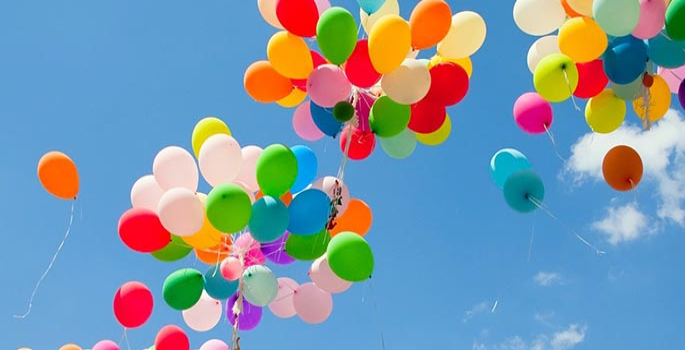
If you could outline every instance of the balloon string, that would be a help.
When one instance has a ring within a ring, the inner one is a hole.
[[[123,338],[124,338],[128,350],[131,350],[130,342],[128,337],[127,330],[128,329],[124,328]]]
[[[542,125],[543,126],[547,134],[550,139],[554,150],[558,158],[564,162],[566,162],[566,159],[562,156],[560,154],[554,137],[551,131],[548,127],[546,123]]]
[[[369,290],[371,299],[372,309],[375,317],[376,325],[378,328],[381,345],[382,349],[386,350],[384,335],[383,328],[376,297],[373,288],[372,281],[370,278],[367,283],[369,287]]]
[[[531,231],[531,238],[530,238],[528,254],[527,261],[529,264],[531,258],[534,240],[535,236],[535,232],[537,217],[537,213],[535,213],[533,225]]]
[[[651,122],[649,114],[651,107],[651,93],[649,89],[643,84],[641,87],[641,92],[642,102],[640,107],[644,109],[643,124],[643,130],[650,130],[651,126]]]
[[[529,202],[530,201],[549,216],[558,222],[572,234],[580,241],[590,248],[594,250],[597,255],[602,255],[606,253],[599,249],[590,243],[573,229],[567,226],[559,219],[553,214],[537,199],[533,197],[528,197]]]
[[[571,99],[575,110],[580,112],[581,110],[577,103],[577,102],[573,93],[574,92],[571,86],[569,78],[567,72],[565,68],[561,68],[564,75],[565,81],[569,90]]]
[[[76,199],[73,200],[71,205],[70,216],[68,226],[64,236],[47,268],[37,282],[29,300],[28,309],[26,313],[22,315],[14,315],[15,318],[25,318],[31,313],[33,302],[38,290],[41,283],[47,276],[54,264],[68,237],[71,231],[74,217]]]

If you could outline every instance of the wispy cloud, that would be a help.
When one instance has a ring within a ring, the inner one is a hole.
[[[561,284],[562,282],[562,278],[560,274],[555,272],[549,272],[539,271],[534,277],[535,283],[541,286],[546,287]]]
[[[604,234],[606,239],[610,244],[615,245],[624,242],[633,241],[656,232],[655,226],[650,225],[648,217],[642,212],[632,202],[622,206],[607,208],[605,217],[593,223],[592,228]]]
[[[587,329],[586,325],[571,324],[560,331],[547,334],[540,334],[529,341],[524,340],[521,336],[516,336],[510,337],[501,342],[495,344],[489,345],[483,342],[477,341],[473,343],[472,350],[570,350],[575,348],[578,344],[582,343],[585,339]]]
[[[463,324],[468,322],[472,319],[479,314],[485,313],[486,312],[490,310],[489,308],[489,304],[487,302],[483,301],[474,305],[469,309],[465,312],[462,320]]]

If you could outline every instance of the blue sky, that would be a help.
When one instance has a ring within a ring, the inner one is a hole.
[[[258,329],[243,334],[241,345],[246,349],[382,349],[379,339],[383,333],[387,349],[561,350],[570,349],[671,349],[679,343],[685,308],[681,296],[685,283],[681,268],[685,263],[682,209],[685,195],[685,122],[675,99],[672,112],[650,132],[643,134],[632,110],[626,120],[629,127],[607,137],[590,137],[582,114],[569,102],[554,105],[555,120],[552,127],[559,151],[569,162],[560,161],[546,135],[526,135],[514,123],[511,110],[517,96],[534,88],[525,55],[535,38],[520,32],[513,22],[511,2],[466,0],[449,2],[453,11],[471,10],[482,14],[489,28],[486,43],[473,57],[474,71],[468,96],[449,111],[454,129],[448,141],[438,147],[419,146],[411,158],[400,161],[388,158],[379,147],[369,159],[348,164],[345,177],[353,197],[364,199],[373,209],[374,223],[367,237],[377,260],[373,279],[334,297],[334,314],[323,324],[312,326],[295,319],[278,319],[267,312]],[[255,1],[25,1],[0,3],[0,147],[2,151],[0,216],[6,244],[1,258],[4,282],[0,292],[0,347],[7,350],[24,346],[37,350],[54,350],[69,342],[88,348],[103,338],[119,341],[123,331],[112,315],[112,298],[119,285],[130,280],[144,281],[153,291],[157,302],[151,319],[144,327],[128,332],[132,350],[150,347],[159,328],[167,323],[185,327],[180,313],[169,309],[161,298],[161,284],[170,271],[195,264],[192,258],[168,265],[129,250],[119,240],[116,221],[129,206],[130,187],[138,177],[150,173],[154,154],[167,145],[189,146],[194,123],[210,114],[224,119],[241,145],[307,144],[317,152],[320,175],[336,175],[341,156],[337,140],[327,139],[312,143],[299,140],[290,125],[292,110],[253,102],[242,89],[243,72],[251,62],[266,58],[266,43],[274,30],[261,19]],[[31,316],[22,320],[11,317],[24,311],[34,284],[48,263],[66,228],[71,204],[47,195],[36,178],[36,165],[42,154],[56,148],[69,154],[79,166],[82,183],[73,230],[57,262],[37,294]],[[511,146],[525,153],[546,184],[545,203],[558,221],[540,211],[523,215],[511,210],[490,178],[488,164],[494,151]],[[616,142],[634,143],[645,159],[646,175],[636,195],[614,192],[596,176],[603,152]],[[208,333],[189,332],[193,349],[212,338],[229,339],[229,324],[225,321]],[[305,282],[308,264],[301,262],[273,271]],[[607,252],[599,257],[571,235],[572,228]],[[332,1],[357,13],[355,1]],[[407,18],[413,2],[401,0],[402,14]],[[535,236],[529,260],[531,233]]]

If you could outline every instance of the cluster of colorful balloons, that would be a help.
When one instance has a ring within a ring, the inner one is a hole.
[[[285,107],[297,107],[293,115],[293,128],[303,140],[314,141],[326,136],[339,137],[341,150],[352,160],[366,159],[374,150],[378,138],[384,152],[392,158],[402,159],[411,155],[419,142],[428,145],[437,145],[445,141],[451,132],[451,122],[445,109],[460,102],[467,94],[472,67],[470,58],[484,43],[487,27],[481,16],[471,11],[464,11],[454,14],[445,0],[422,0],[414,7],[408,20],[400,17],[398,0],[360,0],[360,22],[369,38],[358,39],[358,23],[346,8],[331,7],[328,1],[302,0],[259,0],[259,9],[265,21],[279,30],[270,39],[267,46],[267,59],[254,62],[247,68],[244,77],[244,88],[254,100],[264,103],[276,103]],[[435,49],[435,55],[429,59],[418,59],[419,51]]]
[[[518,212],[525,213],[533,211],[541,206],[544,199],[545,190],[543,182],[537,173],[533,171],[530,163],[525,155],[518,150],[511,148],[505,148],[496,152],[491,159],[490,164],[490,173],[494,183],[502,190],[506,203],[514,210]]]

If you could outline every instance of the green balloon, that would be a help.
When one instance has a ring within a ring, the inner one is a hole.
[[[678,41],[685,40],[685,0],[672,0],[669,4],[666,11],[665,18],[665,25],[668,36],[673,40]]]
[[[294,259],[306,261],[312,261],[322,256],[326,252],[328,245],[331,240],[330,234],[328,230],[325,229],[314,235],[303,236],[290,233],[285,245],[285,252]]]
[[[297,159],[294,153],[287,146],[280,144],[276,144],[268,146],[264,149],[258,158],[256,166],[256,179],[263,194],[275,197],[279,197],[286,193],[292,186],[296,179],[298,171]]]
[[[176,271],[169,275],[164,282],[163,287],[163,297],[167,304],[172,308],[180,311],[189,309],[197,303],[201,296],[204,286],[203,276],[201,272],[195,269],[189,268],[184,268]]]
[[[340,101],[334,106],[333,111],[333,115],[336,120],[340,122],[344,123],[350,120],[354,115],[355,110],[354,106],[350,103],[346,101]]]
[[[377,99],[371,107],[369,121],[371,129],[377,136],[389,138],[397,135],[407,128],[410,120],[411,112],[411,106],[400,104],[394,101],[389,97],[385,95]]]
[[[370,278],[374,268],[374,260],[371,248],[363,237],[353,232],[347,231],[339,233],[331,239],[327,249],[327,257],[330,268],[337,276],[344,280],[352,282],[362,281]]]
[[[251,216],[252,204],[250,198],[243,188],[237,185],[230,183],[226,183],[213,188],[207,196],[206,205],[207,220],[218,230],[224,233],[235,233],[241,231],[248,223]]]
[[[354,18],[350,12],[341,7],[331,7],[322,14],[318,21],[316,31],[316,37],[318,45],[323,55],[332,63],[336,65],[341,65],[349,58],[354,50],[357,43],[357,25]]]
[[[163,248],[150,254],[158,260],[165,262],[171,262],[179,260],[185,257],[191,252],[193,248],[183,241],[181,237],[175,235],[171,235],[171,239],[170,243]]]
[[[415,133],[411,130],[407,128],[400,133],[400,134],[390,138],[380,138],[381,147],[388,156],[395,159],[404,159],[410,156],[414,151],[417,145],[417,138]]]

